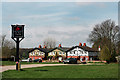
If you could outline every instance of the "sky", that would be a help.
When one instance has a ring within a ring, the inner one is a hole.
[[[32,48],[40,46],[38,45],[43,45],[43,43],[44,39],[49,38],[47,37],[52,38],[56,40],[56,46],[58,46],[60,42],[64,47],[71,47],[77,45],[79,45],[79,42],[84,43],[85,43],[89,46],[93,46],[87,40],[90,33],[95,25],[96,24],[100,23],[108,19],[114,20],[117,25],[118,23],[118,2],[3,2],[2,5],[2,34],[6,34],[7,35],[7,39],[12,40],[11,37],[11,24],[25,24],[25,37],[20,43],[20,47],[23,48]]]

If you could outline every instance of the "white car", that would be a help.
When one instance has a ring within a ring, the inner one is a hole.
[[[27,58],[29,59],[22,59],[22,62],[30,62],[31,60],[31,58]]]

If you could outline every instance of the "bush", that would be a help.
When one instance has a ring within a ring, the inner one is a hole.
[[[104,46],[101,51],[99,57],[99,59],[103,61],[103,60],[108,61],[110,61],[111,55],[111,54],[107,46]]]

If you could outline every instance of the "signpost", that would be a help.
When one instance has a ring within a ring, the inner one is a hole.
[[[16,70],[19,70],[20,69],[19,56],[19,44],[22,39],[24,39],[24,26],[26,25],[19,25],[15,24],[17,25],[11,25],[12,27],[12,37],[11,37],[16,43]]]

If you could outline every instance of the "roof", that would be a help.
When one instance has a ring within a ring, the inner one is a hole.
[[[65,47],[57,47],[55,48],[50,50],[49,52],[51,52],[56,49],[58,49],[64,52],[65,52],[71,48]]]
[[[36,49],[37,49],[45,53],[51,52],[56,49],[58,49],[64,52],[67,52],[77,47],[81,48],[86,51],[93,52],[97,52],[99,51],[93,48],[91,48],[87,46],[73,46],[72,48],[66,47],[61,47],[49,48],[34,48],[30,50],[29,48],[28,54],[29,53],[35,50]]]
[[[93,48],[87,47],[89,46],[74,46],[68,50],[67,51],[67,52],[77,47],[81,48],[86,51],[93,52],[98,52],[98,50]]]
[[[27,53],[29,53],[35,50],[36,49],[37,49],[45,53],[47,53],[52,49],[44,48],[34,48]]]

